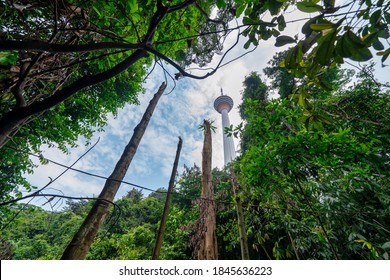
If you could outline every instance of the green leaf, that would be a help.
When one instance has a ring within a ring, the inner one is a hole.
[[[219,9],[223,9],[226,8],[226,2],[223,0],[217,0],[216,2],[217,6]]]
[[[186,58],[186,53],[182,50],[177,50],[175,54],[176,60],[177,61],[184,61]]]
[[[100,19],[102,18],[102,15],[98,9],[94,6],[92,6],[93,10],[97,13]]]
[[[318,63],[322,65],[329,65],[334,55],[335,46],[336,32],[334,32],[334,31],[321,38],[323,38],[320,43],[319,41],[319,45],[316,53],[316,57],[315,57]]]
[[[0,64],[6,65],[11,64],[15,64],[17,60],[18,57],[17,54],[10,52],[0,52]]]
[[[346,33],[346,38],[348,43],[352,44],[355,48],[363,48],[367,47],[367,45],[361,38],[356,35],[350,30],[349,29]]]
[[[368,48],[368,44],[350,30],[346,31],[338,41],[336,47],[336,51],[340,56],[344,57],[349,58],[355,61],[367,61],[373,57],[369,49]]]
[[[323,8],[319,5],[313,2],[309,2],[305,1],[303,2],[299,2],[297,3],[297,7],[300,11],[308,13],[317,12],[321,11]]]
[[[134,12],[138,11],[138,5],[137,0],[129,0],[130,12],[132,13],[136,13]]]
[[[370,23],[374,26],[375,26],[380,22],[381,18],[381,9],[379,9],[373,13],[370,17]]]
[[[382,247],[382,248],[386,250],[390,250],[390,242],[387,242],[383,244]]]
[[[282,35],[282,36],[277,37],[276,39],[275,46],[278,47],[283,46],[287,44],[294,43],[296,43],[296,40],[293,38],[289,36]]]
[[[283,5],[283,2],[282,1],[274,0],[269,0],[269,8],[268,8],[271,14],[271,15],[275,15],[278,14],[278,13],[280,9]]]
[[[366,43],[367,44],[372,44],[378,37],[378,32],[374,32],[372,33],[366,34],[362,39],[362,41]]]
[[[244,49],[248,49],[251,43],[251,40],[249,40],[244,44],[243,48],[244,46]]]
[[[378,56],[382,56],[381,60],[382,64],[386,61],[390,54],[390,49],[389,47],[386,51],[382,51],[377,53]]]
[[[278,28],[281,32],[282,31],[286,28],[286,23],[283,15],[280,15],[277,19],[278,24]]]
[[[374,49],[379,51],[380,50],[384,50],[385,47],[384,46],[379,40],[380,39],[378,39],[374,41],[372,45]]]
[[[251,25],[254,23],[254,19],[253,21],[252,19],[248,17],[244,17],[243,20],[243,24],[246,25]]]
[[[388,30],[389,29],[383,29],[378,32],[378,37],[386,39],[390,38],[390,34]]]
[[[371,60],[369,59],[373,58],[373,57],[369,49],[367,48],[363,48],[365,49],[351,49],[351,54],[352,54],[350,58],[355,61],[359,61],[361,62]]]
[[[246,5],[244,4],[239,4],[241,5],[236,4],[239,5],[235,8],[237,8],[236,11],[236,16],[237,18],[241,16],[241,15],[244,11],[246,7]]]
[[[389,12],[385,12],[384,15],[384,17],[387,23],[390,24],[390,13]]]
[[[320,31],[328,29],[330,29],[334,28],[334,24],[330,22],[326,23],[322,23],[312,24],[311,23],[310,28],[315,31]]]
[[[335,5],[335,0],[324,0],[324,5],[327,7],[334,7]]]
[[[385,0],[378,0],[377,5],[377,7],[381,7],[383,5],[384,1]]]

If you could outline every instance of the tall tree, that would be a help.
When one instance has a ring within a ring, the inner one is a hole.
[[[216,234],[216,218],[214,196],[214,191],[212,183],[212,151],[211,128],[211,123],[205,119],[203,123],[204,135],[204,140],[202,154],[202,186],[200,214],[201,227],[200,230],[201,237],[198,254],[198,259],[203,260],[218,260],[218,248]]]
[[[269,66],[263,69],[264,74],[271,80],[270,91],[273,91],[274,94],[278,94],[282,98],[286,98],[293,93],[294,88],[295,89],[297,83],[294,76],[288,72],[286,68],[280,66],[280,64],[287,55],[287,51],[276,53],[273,57],[268,63]]]
[[[166,87],[166,83],[163,83],[149,104],[140,122],[134,130],[134,133],[111,174],[98,198],[78,231],[63,253],[62,259],[83,259],[85,258],[94,239],[101,225],[104,221],[108,212],[109,202],[112,202],[129,167],[135,154],[157,104]]]
[[[371,80],[365,76],[352,87],[338,90],[333,96],[329,95],[315,106],[328,113],[329,121],[323,125],[305,125],[301,115],[302,109],[282,99],[268,101],[265,107],[257,102],[248,103],[248,117],[243,132],[248,140],[247,148],[237,162],[238,180],[246,190],[247,211],[259,219],[248,220],[248,232],[256,232],[254,246],[259,247],[267,255],[274,258],[315,259],[388,259],[388,236],[385,230],[389,227],[387,219],[390,193],[387,187],[389,176],[388,159],[388,139],[384,137],[389,127],[388,92],[384,92]]]
[[[160,224],[153,253],[152,258],[153,260],[159,259],[160,252],[163,241],[164,234],[169,212],[171,200],[171,195],[173,191],[175,179],[176,177],[178,164],[180,156],[180,154],[182,146],[182,139],[180,136],[175,159],[170,179],[163,212]]]
[[[246,115],[245,111],[246,107],[246,101],[249,100],[257,100],[255,101],[262,103],[260,104],[265,104],[268,99],[268,89],[266,85],[261,79],[261,78],[257,72],[252,72],[247,76],[246,76],[244,81],[243,83],[244,89],[242,93],[242,98],[243,102],[239,106],[239,111],[242,119],[246,119]]]
[[[4,107],[0,121],[0,148],[6,143],[13,132],[26,123],[32,116],[44,112],[68,99],[78,92],[105,81],[114,80],[119,75],[126,73],[130,79],[133,74],[127,70],[136,63],[141,62],[140,67],[150,60],[145,60],[149,53],[177,67],[181,76],[197,77],[184,71],[184,66],[196,60],[200,65],[209,62],[214,52],[220,52],[219,31],[223,29],[230,18],[222,11],[212,20],[208,18],[215,1],[205,2],[200,4],[193,0],[177,1],[149,1],[118,1],[114,2],[98,1],[91,2],[79,1],[44,1],[40,3],[36,1],[15,6],[10,2],[2,2],[4,13],[3,17],[11,21],[1,21],[2,28],[0,50],[4,50],[1,61],[5,61],[3,85]],[[186,43],[187,38],[192,40],[191,46]]]

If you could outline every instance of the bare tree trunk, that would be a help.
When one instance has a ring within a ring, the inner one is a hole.
[[[177,171],[180,154],[182,146],[182,140],[180,136],[179,138],[179,142],[177,148],[176,155],[171,175],[165,203],[161,221],[156,241],[155,247],[153,253],[152,259],[154,260],[158,260],[159,258],[161,248],[163,241],[164,234],[170,206],[171,198],[171,194],[173,190],[174,186],[174,183]]]
[[[204,226],[198,254],[198,259],[203,260],[218,260],[218,251],[216,233],[216,219],[214,199],[214,192],[212,182],[212,152],[211,123],[205,120],[203,124],[204,130],[204,142],[202,154],[202,178],[201,211],[200,219],[204,219]]]
[[[112,173],[107,180],[103,189],[98,198],[105,200],[97,200],[84,221],[70,243],[65,250],[61,259],[83,259],[85,258],[94,239],[101,225],[105,219],[109,209],[109,205],[108,201],[112,202],[116,194],[132,160],[149,122],[160,97],[166,88],[166,84],[163,83],[150,102],[140,122],[136,127],[130,141],[123,152]]]
[[[231,169],[231,179],[233,187],[234,194],[236,202],[237,217],[238,223],[239,233],[240,239],[240,243],[242,260],[249,260],[249,251],[247,238],[245,222],[240,196],[238,194],[238,186],[233,169]]]

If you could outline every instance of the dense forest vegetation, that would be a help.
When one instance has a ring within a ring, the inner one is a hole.
[[[63,210],[53,213],[28,204],[18,203],[26,191],[32,196],[45,196],[44,188],[37,190],[26,180],[24,174],[33,172],[34,166],[26,154],[31,153],[39,154],[42,145],[56,146],[64,152],[75,146],[79,137],[90,139],[95,131],[104,130],[108,113],[116,114],[125,104],[138,102],[138,96],[143,90],[143,81],[159,66],[174,83],[184,78],[202,79],[215,73],[224,62],[225,54],[236,46],[240,37],[246,38],[245,49],[255,48],[263,41],[275,37],[275,46],[293,45],[289,50],[276,54],[263,73],[270,82],[266,85],[260,74],[253,72],[244,80],[240,113],[244,123],[225,132],[241,140],[240,156],[223,170],[213,170],[213,184],[219,259],[241,259],[240,240],[235,201],[242,203],[250,259],[389,259],[390,245],[390,139],[390,85],[377,82],[371,65],[360,67],[357,75],[338,66],[348,61],[365,62],[377,55],[384,67],[390,53],[389,42],[390,4],[382,0],[348,1],[341,6],[331,0],[315,1],[168,0],[146,1],[80,1],[76,0],[14,1],[0,0],[0,235],[0,259],[59,259],[77,231],[81,232],[86,219],[101,211],[95,222],[97,235],[91,234],[91,247],[84,250],[87,259],[150,259],[164,206],[166,191],[161,189],[145,197],[136,188],[117,201],[112,201],[121,180],[113,174],[108,181],[118,183],[109,200],[102,196],[79,201],[69,200]],[[189,167],[177,178],[160,259],[195,259],[198,248],[202,203],[201,192],[202,172],[198,166]],[[285,11],[296,8],[310,17],[302,19],[301,33],[294,37],[283,35],[284,28],[297,20],[285,21]],[[223,48],[228,36],[237,30],[237,43],[227,50]],[[133,157],[142,135],[128,145]],[[205,67],[216,57],[222,60],[212,69]],[[231,26],[233,19],[242,19],[242,25]],[[206,72],[195,73],[190,70],[195,65]],[[121,172],[123,176],[132,161],[128,160]],[[176,70],[168,74],[166,63]],[[270,93],[277,93],[280,98],[270,99]],[[165,88],[165,82],[160,88],[160,96]],[[145,112],[145,116],[150,119],[152,112]]]
[[[320,92],[315,101],[316,108],[327,121],[323,124],[312,122],[308,127],[300,105],[287,98],[267,99],[269,89],[254,72],[244,80],[243,102],[240,107],[245,124],[230,132],[234,134],[241,134],[241,154],[234,163],[243,204],[251,259],[388,259],[389,247],[389,211],[390,207],[389,174],[389,97],[389,92],[382,92],[372,80],[363,75],[354,86],[346,86],[350,76],[348,71],[334,70],[328,77],[339,89],[333,93]],[[116,201],[110,215],[92,246],[86,259],[150,259],[153,249],[167,191],[161,189],[145,197],[139,190],[133,189],[124,197]],[[49,212],[35,206],[28,206],[19,214],[13,223],[4,230],[2,236],[3,246],[8,246],[15,259],[57,259],[85,217],[93,201],[69,202],[61,212]],[[201,188],[201,169],[194,165],[179,176],[173,198],[160,259],[192,259],[196,235],[196,221],[199,216],[199,200]],[[217,235],[220,259],[240,259],[240,253],[237,220],[229,170],[214,170],[212,174],[215,192]],[[11,213],[19,211],[20,205],[12,208]]]

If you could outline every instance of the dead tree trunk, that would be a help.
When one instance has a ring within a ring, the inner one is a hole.
[[[159,258],[161,248],[163,241],[164,234],[170,206],[171,198],[171,194],[173,190],[174,186],[174,183],[177,171],[180,154],[182,146],[182,140],[180,136],[179,138],[179,142],[177,148],[176,155],[171,175],[165,203],[163,212],[157,237],[155,247],[153,253],[152,259],[154,260],[158,260]]]
[[[212,182],[212,149],[211,126],[210,122],[205,120],[203,124],[204,130],[204,142],[202,154],[202,180],[201,209],[200,217],[204,222],[204,227],[200,229],[203,230],[198,253],[198,260],[218,260],[218,252],[216,234],[216,219],[214,199],[214,192]]]
[[[61,259],[83,259],[85,258],[94,239],[101,225],[105,219],[109,209],[109,205],[108,201],[112,202],[134,156],[145,131],[160,97],[166,88],[166,84],[163,83],[150,102],[140,122],[135,129],[132,137],[124,150],[111,175],[107,180],[103,189],[99,196],[99,200],[96,201],[86,218],[64,252]]]

